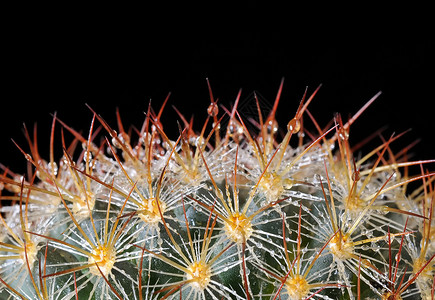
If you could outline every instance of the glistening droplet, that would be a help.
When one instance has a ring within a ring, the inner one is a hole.
[[[287,127],[288,131],[292,131],[293,134],[298,133],[301,127],[300,121],[296,118],[293,118],[287,125]]]

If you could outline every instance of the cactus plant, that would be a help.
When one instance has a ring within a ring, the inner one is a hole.
[[[93,116],[88,134],[83,135],[63,122],[54,113],[47,159],[40,156],[36,130],[32,134],[25,128],[29,149],[17,144],[31,168],[26,175],[18,175],[4,166],[0,179],[2,202],[10,201],[11,205],[2,205],[0,219],[0,299],[203,299],[434,299],[435,247],[435,174],[426,170],[434,160],[412,161],[407,160],[407,148],[395,154],[390,146],[403,134],[385,138],[378,131],[379,144],[365,153],[358,153],[360,144],[350,139],[349,130],[359,116],[380,94],[375,96],[346,122],[338,114],[324,129],[307,109],[318,89],[309,96],[305,92],[295,114],[291,115],[282,135],[275,117],[283,85],[282,81],[272,109],[266,116],[257,101],[258,117],[246,118],[237,114],[240,92],[231,110],[218,105],[208,84],[210,99],[207,119],[198,132],[180,112],[179,137],[168,137],[160,121],[167,98],[157,113],[149,105],[142,126],[126,131],[118,110],[116,130],[91,108]],[[60,161],[56,162],[54,155],[55,144],[64,151]],[[54,135],[58,125],[62,128],[60,138]],[[418,174],[410,175],[409,169],[418,169]],[[69,135],[73,142],[65,143]]]

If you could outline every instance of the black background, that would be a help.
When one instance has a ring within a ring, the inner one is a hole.
[[[92,115],[85,102],[116,128],[115,108],[119,107],[125,128],[132,123],[140,128],[149,100],[157,111],[168,92],[172,94],[161,121],[172,138],[176,138],[178,117],[171,106],[175,106],[187,117],[194,115],[197,129],[204,121],[209,101],[206,78],[210,79],[214,95],[226,106],[235,101],[238,90],[242,89],[242,104],[256,108],[251,94],[256,90],[262,97],[262,106],[266,111],[273,103],[282,77],[286,78],[277,118],[282,127],[292,118],[306,86],[310,94],[319,84],[324,84],[309,108],[321,125],[325,125],[339,111],[345,120],[380,90],[383,94],[361,117],[351,130],[351,143],[356,143],[380,127],[387,125],[385,136],[412,128],[411,132],[394,144],[397,151],[418,138],[423,139],[412,151],[418,159],[435,158],[434,131],[434,96],[432,91],[434,80],[434,44],[430,34],[417,35],[405,25],[398,27],[396,22],[407,22],[400,18],[385,25],[376,24],[375,29],[368,29],[364,23],[370,23],[370,15],[361,20],[362,26],[353,27],[347,23],[352,16],[337,26],[327,27],[323,21],[316,22],[306,12],[306,19],[300,22],[264,26],[269,22],[259,9],[256,14],[243,11],[246,18],[235,25],[228,22],[241,16],[222,13],[212,16],[203,11],[199,20],[188,16],[175,20],[163,10],[159,18],[149,20],[154,14],[153,10],[137,13],[136,8],[118,10],[114,6],[109,13],[93,10],[89,13],[84,9],[66,13],[62,7],[53,14],[49,12],[34,14],[30,11],[25,14],[15,12],[5,28],[2,40],[2,71],[0,162],[14,170],[25,170],[24,158],[12,143],[11,138],[28,151],[22,130],[24,122],[30,129],[37,121],[41,152],[47,156],[52,113],[56,111],[59,118],[76,129],[87,133]],[[59,131],[55,140],[60,149]]]

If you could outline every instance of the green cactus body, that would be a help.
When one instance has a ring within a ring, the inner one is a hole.
[[[434,223],[435,175],[424,170],[431,161],[407,161],[405,153],[394,154],[389,146],[400,136],[382,139],[378,147],[360,156],[354,155],[349,138],[349,128],[366,106],[345,124],[338,115],[334,125],[323,131],[310,115],[318,134],[306,130],[304,124],[309,123],[306,110],[317,90],[307,99],[303,98],[295,115],[291,117],[284,136],[279,138],[275,114],[281,91],[281,85],[273,110],[265,117],[258,108],[257,132],[248,131],[244,118],[236,113],[239,94],[233,109],[224,113],[229,120],[226,129],[220,126],[221,115],[212,95],[207,120],[198,134],[182,116],[184,125],[177,140],[171,140],[163,130],[158,116],[149,108],[141,130],[130,135],[125,132],[119,117],[118,134],[95,112],[87,139],[54,116],[53,128],[58,123],[75,138],[71,145],[62,144],[64,155],[57,164],[51,156],[48,162],[39,156],[37,142],[26,132],[30,147],[29,153],[19,148],[33,167],[31,174],[19,176],[5,168],[0,178],[2,200],[12,200],[12,206],[2,206],[0,238],[0,299],[60,300],[65,299],[263,299],[434,299],[435,229]],[[98,122],[106,129],[108,138],[100,145],[96,144],[94,125]],[[421,165],[421,174],[408,175],[408,166]],[[408,193],[407,185],[416,181],[420,186]],[[83,151],[74,149],[81,143]]]

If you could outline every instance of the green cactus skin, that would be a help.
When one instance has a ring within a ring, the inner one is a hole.
[[[390,146],[400,135],[380,139],[379,146],[362,154],[355,151],[350,140],[349,129],[358,117],[380,94],[375,95],[365,106],[345,123],[338,114],[330,127],[322,129],[307,109],[318,89],[309,97],[304,96],[281,137],[275,116],[282,88],[282,82],[272,111],[264,116],[259,107],[257,120],[245,119],[237,114],[238,94],[234,107],[221,113],[211,91],[207,122],[196,132],[182,114],[179,138],[173,140],[164,133],[160,118],[164,104],[157,115],[149,106],[143,125],[135,131],[125,131],[119,115],[117,132],[94,112],[88,136],[83,136],[54,116],[49,159],[40,158],[36,137],[25,130],[30,150],[18,147],[33,168],[22,177],[4,167],[0,179],[2,201],[12,200],[12,205],[3,205],[0,221],[0,299],[60,300],[65,299],[259,299],[434,299],[435,249],[435,174],[425,170],[433,161],[407,161],[406,150],[394,154]],[[58,141],[64,154],[58,163],[53,159],[53,147]],[[100,125],[106,130],[106,139],[97,144],[97,137]],[[421,172],[411,176],[407,170],[412,166],[420,166]],[[63,127],[61,138],[55,137],[55,126]],[[73,142],[67,145],[63,135],[73,136]],[[406,189],[412,181],[416,188]],[[229,122],[223,127],[222,116]],[[247,128],[257,127],[255,133]],[[305,124],[313,124],[307,131]]]

